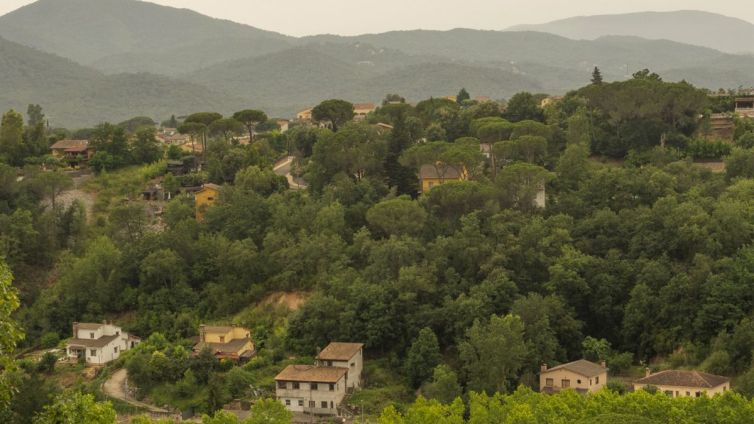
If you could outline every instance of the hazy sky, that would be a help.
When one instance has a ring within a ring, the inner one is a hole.
[[[204,14],[248,24],[257,27],[296,36],[325,33],[333,33],[347,35],[403,29],[447,29],[461,27],[484,29],[503,29],[516,24],[540,23],[572,16],[631,12],[652,10],[657,11],[688,9],[710,11],[754,22],[754,2],[750,0],[506,0],[266,0],[152,0],[153,3],[192,9]],[[0,0],[0,15],[30,3],[35,0]]]

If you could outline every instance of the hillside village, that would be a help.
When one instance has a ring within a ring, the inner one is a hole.
[[[178,9],[129,0],[38,0],[0,18],[0,424],[160,424],[190,422],[206,424],[377,423],[384,424],[613,423],[754,423],[754,89],[752,57],[710,38],[704,47],[683,43],[684,31],[672,26],[672,18],[729,23],[719,38],[754,30],[754,24],[700,12],[581,17],[540,25],[558,34],[584,33],[584,40],[533,31],[404,31],[356,36],[325,35],[296,38]],[[599,22],[615,22],[616,31],[629,31],[638,19],[648,19],[646,32],[667,34],[668,40],[604,34]]]

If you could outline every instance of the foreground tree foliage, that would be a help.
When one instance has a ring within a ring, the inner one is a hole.
[[[624,395],[605,389],[595,394],[581,395],[569,389],[554,395],[541,394],[521,386],[515,393],[489,395],[473,393],[469,395],[468,410],[459,399],[449,404],[420,398],[401,414],[394,407],[387,408],[379,418],[380,424],[464,423],[483,424],[514,423],[628,423],[652,424],[669,423],[747,423],[754,420],[754,403],[737,394],[731,392],[711,398],[672,398],[660,393],[651,394],[643,390]]]

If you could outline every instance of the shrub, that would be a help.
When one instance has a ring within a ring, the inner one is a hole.
[[[47,349],[52,348],[57,346],[60,340],[59,335],[55,332],[48,332],[41,335],[40,341],[41,347]]]

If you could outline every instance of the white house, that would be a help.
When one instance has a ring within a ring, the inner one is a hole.
[[[332,342],[324,349],[319,354],[316,358],[316,364],[320,366],[335,367],[344,368],[348,370],[348,388],[361,388],[361,376],[363,368],[363,343],[354,343]]]
[[[68,341],[66,348],[67,354],[69,358],[77,360],[83,357],[88,364],[99,365],[107,363],[118,358],[121,353],[136,346],[141,341],[138,337],[124,333],[120,327],[106,323],[73,323],[73,338]]]
[[[290,365],[275,377],[276,383],[276,397],[289,411],[319,415],[339,415],[338,409],[347,392],[348,382],[348,368],[308,365]]]

